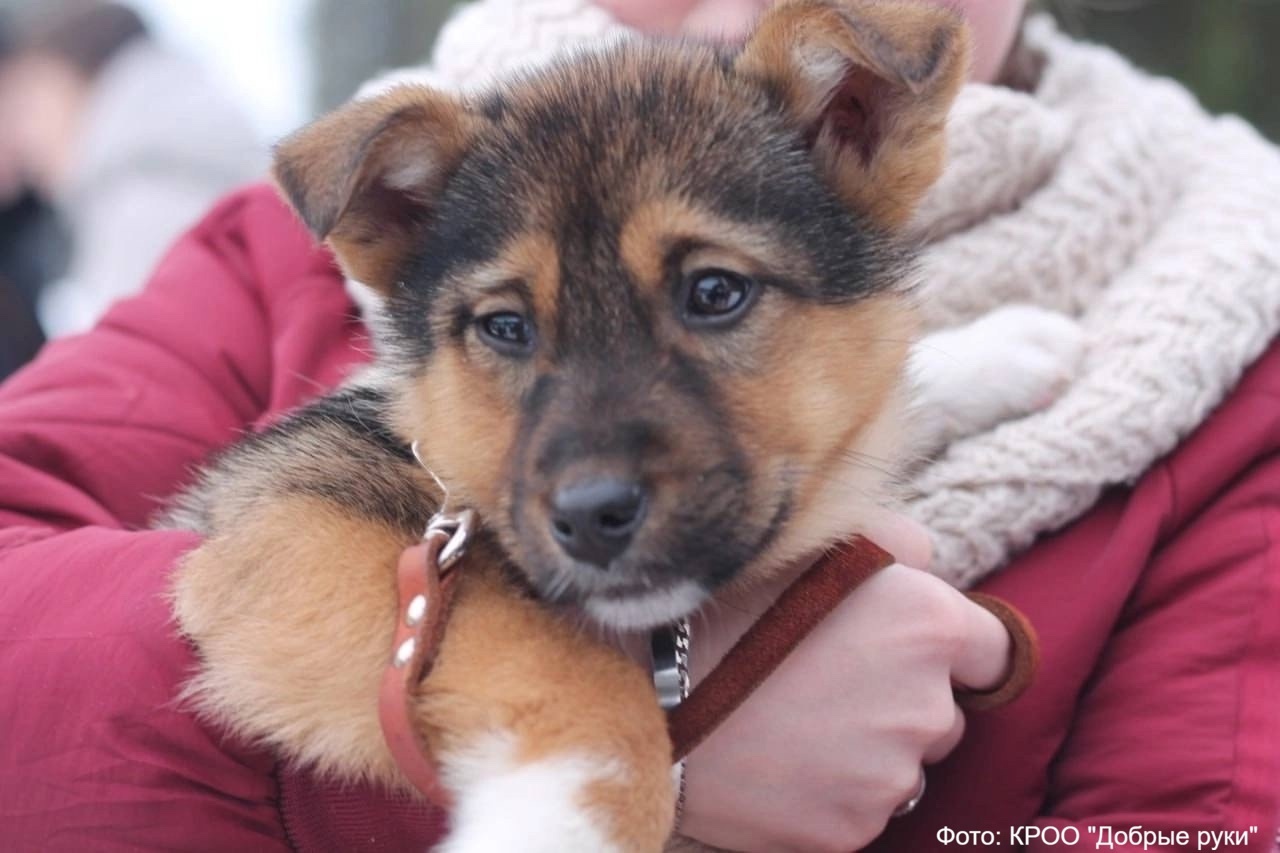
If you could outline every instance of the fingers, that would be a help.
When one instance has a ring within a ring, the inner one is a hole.
[[[932,542],[925,527],[907,516],[889,510],[877,509],[868,513],[860,525],[862,534],[890,554],[901,564],[919,569],[928,569],[932,555]]]
[[[961,638],[952,667],[952,679],[958,684],[976,691],[984,691],[998,686],[1007,676],[1012,648],[1012,641],[1004,625],[989,611],[956,593],[962,603],[962,627]]]
[[[962,710],[956,705],[954,720],[950,730],[926,749],[922,758],[922,762],[927,765],[936,763],[942,760],[956,748],[962,739],[965,729],[965,717]]]

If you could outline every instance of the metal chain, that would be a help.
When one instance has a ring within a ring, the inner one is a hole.
[[[665,710],[670,710],[680,704],[690,693],[689,664],[690,632],[688,620],[681,620],[675,624],[658,628],[653,631],[650,638],[654,685],[657,692],[660,706]]]
[[[651,649],[653,665],[653,679],[661,707],[666,710],[676,707],[688,697],[691,687],[689,665],[691,641],[690,623],[686,618],[671,625],[656,629],[651,636]],[[685,807],[685,763],[682,759],[673,766],[672,771],[676,794],[675,810],[677,825]]]
[[[680,703],[688,697],[691,687],[689,668],[690,642],[691,636],[689,619],[681,619],[672,628],[673,642],[675,650],[675,660],[677,671]]]
[[[689,667],[691,636],[690,623],[688,619],[681,619],[672,628],[675,650],[681,702],[688,698],[691,687]],[[675,807],[675,820],[677,828],[685,811],[686,797],[685,759],[681,759],[677,764],[679,774]]]

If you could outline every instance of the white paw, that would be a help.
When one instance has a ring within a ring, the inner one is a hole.
[[[599,816],[586,811],[581,802],[584,789],[593,782],[614,776],[609,762],[581,756],[558,755],[530,763],[518,763],[513,738],[496,733],[462,753],[446,758],[446,777],[458,797],[451,818],[452,830],[440,849],[444,853],[618,853],[617,845],[609,838]]]
[[[936,333],[923,339],[911,354],[917,387],[919,416],[932,427],[925,430],[930,452],[962,436],[975,434],[1049,406],[1062,393],[1078,372],[1084,352],[1084,331],[1076,321],[1060,313],[1028,305],[1012,305],[993,311],[968,325]]]

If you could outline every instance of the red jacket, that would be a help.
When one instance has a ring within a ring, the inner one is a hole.
[[[365,359],[368,342],[327,253],[317,249],[269,188],[256,186],[227,200],[173,249],[141,296],[118,306],[93,333],[53,345],[0,391],[0,850],[422,850],[439,834],[442,817],[371,790],[339,788],[278,764],[268,752],[229,740],[183,710],[175,696],[195,662],[192,649],[175,634],[164,597],[169,571],[194,539],[185,533],[146,531],[147,520],[205,456],[253,427],[331,387]],[[1193,846],[1200,831],[1244,831],[1249,843],[1230,850],[1267,850],[1275,834],[1280,785],[1280,556],[1280,347],[1272,347],[1203,427],[1131,488],[1113,490],[1087,517],[1037,545],[984,587],[1016,603],[1039,626],[1045,663],[1038,684],[1015,706],[971,718],[965,742],[947,762],[929,770],[927,795],[913,816],[893,822],[876,850],[940,850],[939,830],[991,831],[1005,848],[1094,850],[1106,830],[1187,831]],[[1022,826],[1079,831],[1077,844],[1044,845]]]

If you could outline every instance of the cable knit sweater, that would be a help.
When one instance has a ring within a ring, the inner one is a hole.
[[[970,586],[1041,535],[1080,517],[1108,486],[1131,482],[1203,421],[1280,328],[1280,155],[1237,118],[1210,118],[1177,84],[1147,76],[1110,51],[1065,38],[1044,18],[1030,21],[1023,42],[1043,66],[1032,94],[974,83],[963,90],[949,122],[949,162],[911,228],[924,245],[920,306],[927,330],[957,325],[1011,302],[1038,304],[1079,318],[1088,334],[1085,364],[1071,386],[1046,410],[958,441],[916,473],[907,510],[933,531],[936,572],[959,586]],[[483,0],[463,9],[443,32],[431,66],[408,75],[445,88],[468,90],[577,46],[627,36],[628,31],[586,0]],[[366,93],[406,76],[401,74],[371,84]]]

